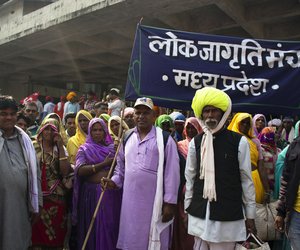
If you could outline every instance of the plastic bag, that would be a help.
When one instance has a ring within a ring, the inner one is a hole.
[[[235,247],[235,250],[245,250],[249,249],[256,250],[271,250],[268,244],[269,243],[264,242],[259,238],[255,235],[251,233],[250,233],[247,238],[246,241],[241,244],[237,243]]]
[[[282,237],[281,233],[275,230],[275,224],[274,226],[275,218],[277,213],[276,209],[277,205],[277,202],[278,201],[266,204],[256,204],[256,214],[255,223],[258,237],[264,241],[268,241],[277,240],[281,239]]]

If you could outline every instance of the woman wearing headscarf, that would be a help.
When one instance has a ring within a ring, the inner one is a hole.
[[[126,107],[124,110],[124,120],[130,129],[135,127],[134,114],[134,108],[130,107]]]
[[[174,128],[174,124],[172,118],[168,115],[165,114],[161,115],[156,119],[155,124],[156,127],[160,127],[163,130],[167,132],[172,133],[172,129]]]
[[[268,181],[271,193],[270,192],[271,198],[273,198],[274,191],[275,187],[275,165],[279,154],[281,150],[280,149],[276,147],[275,136],[275,132],[274,128],[270,127],[265,127],[261,132],[258,137],[260,141],[262,148],[264,167],[266,169],[267,173]]]
[[[257,137],[258,137],[259,134],[264,127],[268,125],[267,124],[266,117],[262,114],[258,114],[254,115],[254,116],[252,120],[253,122],[253,128],[254,136]]]
[[[69,174],[69,175],[62,179],[62,182],[67,189],[66,196],[65,196],[67,204],[68,208],[69,206],[68,221],[68,229],[69,229],[67,233],[66,238],[69,238],[70,233],[70,229],[69,225],[71,225],[70,212],[72,205],[71,200],[72,202],[72,186],[74,173],[72,168]],[[40,127],[44,126],[45,122],[46,121],[50,118],[57,120],[58,124],[58,131],[63,141],[64,146],[67,146],[68,140],[67,134],[65,129],[62,123],[61,119],[59,115],[55,113],[50,113],[45,117],[40,126]]]
[[[69,162],[74,165],[75,165],[75,160],[77,152],[80,146],[85,143],[87,134],[88,132],[88,126],[89,122],[92,118],[91,114],[87,111],[83,110],[80,110],[77,114],[75,119],[76,131],[75,135],[70,138],[67,145],[68,155],[69,153]]]
[[[73,197],[73,211],[72,218],[73,224],[77,224],[78,242],[79,249],[81,249],[86,235],[95,209],[99,198],[102,192],[100,181],[102,177],[107,177],[108,172],[113,160],[115,152],[113,141],[108,132],[107,127],[103,120],[99,118],[93,118],[89,124],[87,140],[79,149],[76,158],[75,175],[75,179]],[[121,200],[121,190],[106,190],[94,224],[93,229],[86,246],[86,249],[105,250],[111,250],[116,249],[116,245],[118,237],[119,218],[120,214]]]
[[[46,121],[50,118],[56,119],[58,122],[59,131],[58,131],[62,138],[64,146],[66,146],[68,141],[67,135],[61,119],[59,115],[55,113],[51,113],[47,115],[42,122],[40,126],[40,128],[44,126],[45,122]]]
[[[186,120],[184,128],[183,133],[186,139],[181,141],[177,143],[178,147],[180,162],[180,185],[178,195],[178,204],[173,226],[172,250],[186,250],[193,249],[194,237],[190,235],[188,235],[187,230],[185,224],[184,200],[185,190],[184,186],[186,181],[184,176],[185,170],[186,160],[188,152],[189,143],[196,135],[202,132],[201,126],[200,125],[198,119],[194,117],[191,117]]]
[[[186,120],[184,128],[183,133],[186,139],[178,142],[178,149],[180,154],[186,159],[187,156],[189,143],[194,136],[202,132],[202,130],[197,118],[193,117],[191,117]]]
[[[43,207],[42,207],[39,220],[33,225],[32,232],[32,244],[33,248],[57,248],[62,249],[67,230],[67,208],[65,194],[66,196],[66,190],[61,180],[70,173],[70,165],[67,159],[67,152],[65,148],[61,137],[58,131],[59,128],[58,121],[50,117],[49,119],[45,120],[44,124],[38,131],[37,139],[34,143],[37,157],[41,170],[41,182],[43,197]]]
[[[254,136],[252,121],[252,116],[247,113],[236,113],[228,127],[228,129],[241,134],[247,138],[250,148],[250,152],[252,171],[252,177],[255,188],[256,196],[256,202],[261,204],[268,198],[267,196],[269,193],[269,187],[267,179],[266,173],[263,167],[263,160],[262,151],[259,140]]]
[[[109,133],[112,137],[114,141],[115,146],[117,146],[119,141],[117,140],[119,140],[118,136],[119,132],[119,127],[121,123],[121,118],[118,116],[111,116],[108,122],[108,127]],[[123,119],[122,124],[122,128],[125,133],[129,128]]]
[[[269,197],[269,201],[274,201],[278,199],[274,199],[275,179],[275,165],[279,154],[281,150],[280,149],[276,147],[275,136],[275,128],[271,127],[265,127],[260,133],[258,137],[261,143],[263,156],[264,167],[266,171],[270,190]],[[275,241],[270,241],[269,244],[270,245],[272,249],[276,250],[277,249],[281,249],[281,246],[283,241],[281,240],[277,240]]]

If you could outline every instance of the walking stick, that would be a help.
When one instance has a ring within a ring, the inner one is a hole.
[[[90,224],[82,247],[82,250],[85,250],[89,237],[95,221],[100,205],[107,187],[107,183],[104,184],[103,190],[100,196],[96,207]],[[124,134],[122,126],[124,114],[124,107],[122,110],[121,122],[118,133],[118,141],[119,143],[114,158],[107,176],[107,178],[111,178],[111,176],[114,170],[114,167],[119,150],[123,140]]]

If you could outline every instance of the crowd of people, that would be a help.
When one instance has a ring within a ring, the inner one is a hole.
[[[73,90],[54,105],[52,97],[46,96],[44,106],[36,93],[23,100],[21,107],[12,96],[0,96],[0,249],[81,249],[85,244],[85,249],[111,250],[115,249],[134,250],[158,249],[187,250],[234,250],[237,242],[245,242],[249,233],[257,234],[255,223],[256,213],[256,204],[267,204],[277,202],[277,215],[274,219],[274,227],[281,235],[279,239],[268,241],[271,249],[300,250],[300,152],[299,123],[289,116],[267,120],[265,114],[232,113],[230,97],[224,92],[209,86],[196,91],[192,103],[193,112],[174,111],[169,114],[166,109],[155,106],[149,97],[138,98],[132,106],[125,107],[125,103],[120,98],[120,90],[114,87],[110,90],[107,100],[98,101],[94,92],[88,92],[86,101],[80,101]],[[97,213],[92,230],[88,233],[95,210]],[[96,209],[100,196],[104,196],[97,211]]]

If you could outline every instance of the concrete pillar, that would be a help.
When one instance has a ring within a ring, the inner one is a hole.
[[[28,86],[27,95],[29,95],[33,93],[33,88],[32,77],[30,76],[28,76]]]

